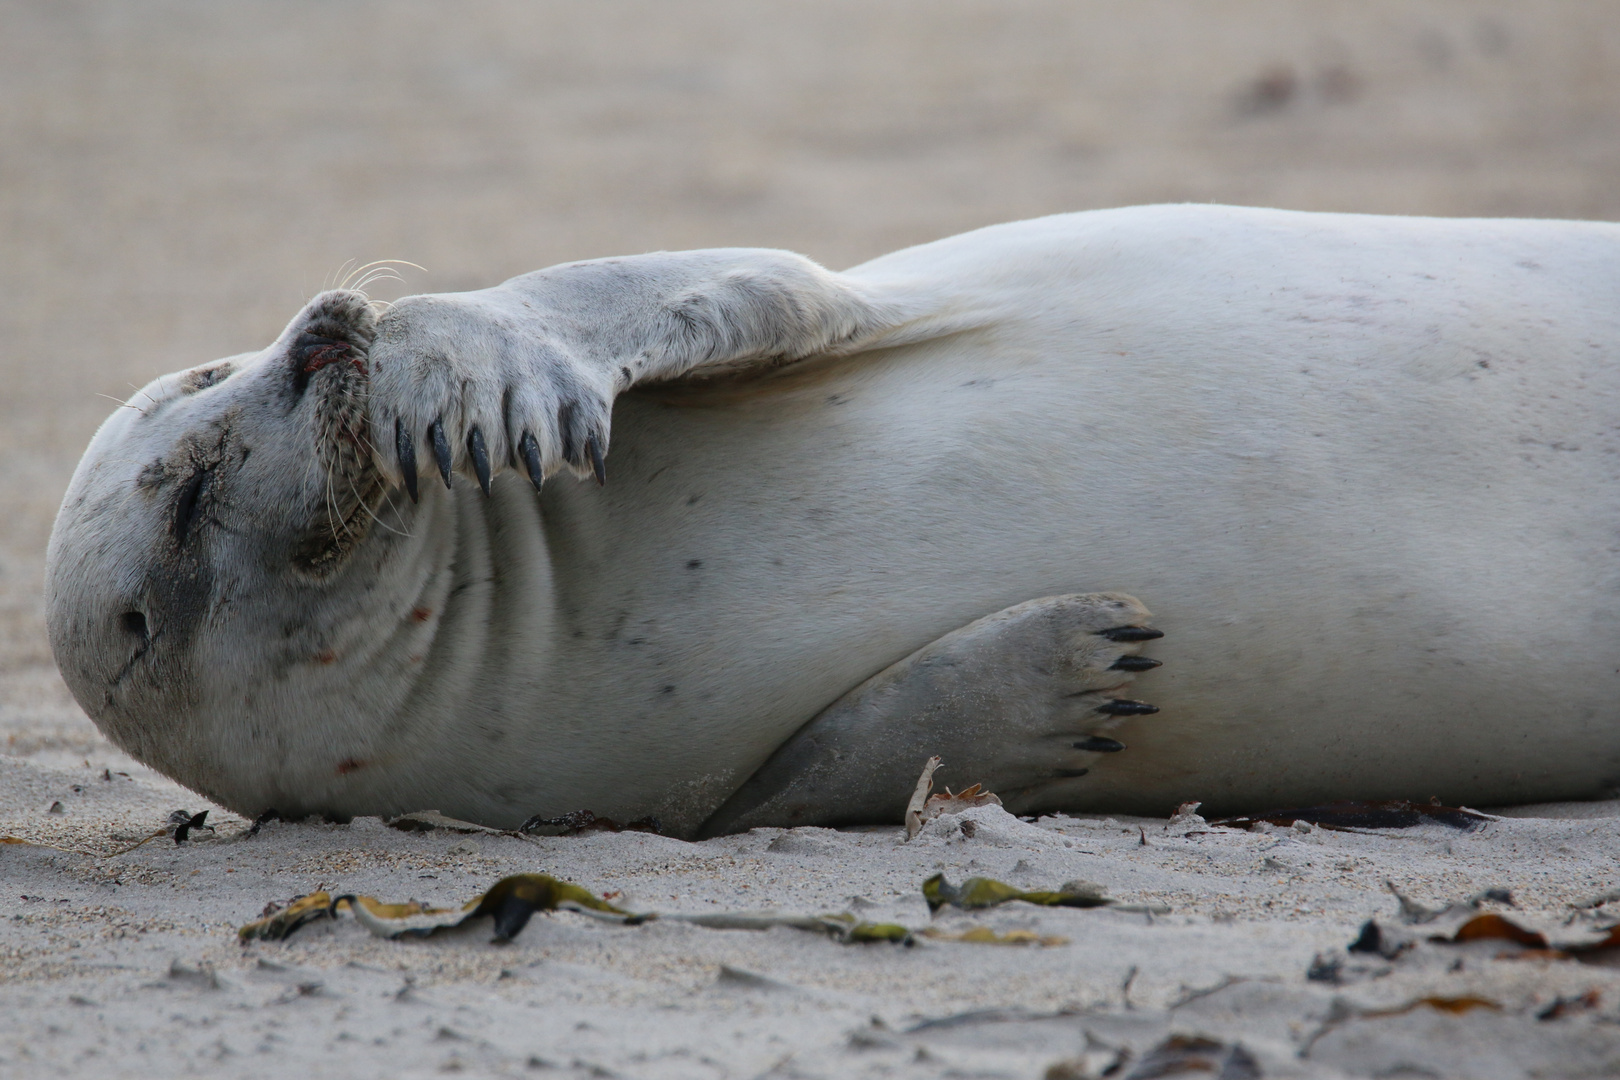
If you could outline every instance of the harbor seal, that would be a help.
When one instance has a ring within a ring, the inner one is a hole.
[[[685,837],[770,825],[897,821],[923,758],[940,753],[957,784],[984,782],[1020,814],[1059,809],[1163,813],[1187,798],[1223,811],[1351,798],[1430,797],[1478,805],[1602,796],[1620,781],[1620,230],[1599,223],[1370,217],[1204,206],[1159,206],[1072,214],[982,229],[833,273],[796,254],[742,248],[567,263],[476,292],[408,297],[378,312],[353,291],[318,294],[269,348],[156,379],[101,426],[72,479],[50,540],[46,602],[51,643],[67,685],[103,733],[140,760],[241,814],[390,815],[427,808],[496,827],[583,808],[624,820],[651,814]]]

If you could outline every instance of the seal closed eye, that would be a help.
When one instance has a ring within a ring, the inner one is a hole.
[[[197,466],[182,488],[176,501],[172,527],[172,532],[177,546],[184,546],[202,501],[212,481],[213,465]]]

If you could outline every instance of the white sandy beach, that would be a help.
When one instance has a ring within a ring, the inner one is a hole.
[[[185,791],[149,775],[6,761],[0,779],[8,831],[53,847],[3,845],[3,1070],[7,1076],[228,1076],[607,1075],[631,1077],[1096,1075],[1128,1049],[1134,1063],[1174,1034],[1242,1046],[1265,1076],[1608,1076],[1620,1062],[1620,964],[1547,958],[1502,941],[1420,946],[1394,960],[1344,951],[1370,916],[1398,931],[1398,905],[1385,880],[1430,908],[1497,886],[1512,890],[1518,924],[1570,939],[1613,919],[1575,906],[1613,885],[1620,803],[1548,806],[1465,833],[1434,824],[1377,835],[1297,829],[1246,832],[1144,819],[1055,817],[1028,824],[986,807],[970,840],[933,827],[908,844],[901,828],[764,830],[695,844],[634,832],[543,838],[394,830],[371,818],[344,825],[271,823],[249,838],[244,821],[216,811],[217,831],[178,846],[165,836],[125,854],[110,854],[160,827],[171,809],[201,805]],[[512,944],[491,945],[488,919],[431,940],[381,941],[347,918],[313,923],[284,942],[237,943],[236,931],[267,905],[320,889],[458,906],[507,874],[537,870],[574,881],[633,910],[838,912],[952,933],[978,926],[1068,940],[1061,944],[993,945],[924,938],[916,945],[844,944],[800,929],[718,930],[671,923],[609,926],[573,913],[537,914]],[[980,874],[1033,890],[1083,878],[1125,903],[1169,906],[1169,915],[1009,905],[930,918],[918,886],[937,870],[953,881]]]
[[[1620,23],[1609,4],[1470,2],[987,3],[539,3],[289,2],[0,2],[0,365],[10,389],[0,451],[0,835],[27,842],[0,844],[0,1076],[1027,1077],[1168,1076],[1167,1039],[1190,1076],[1589,1077],[1620,1075],[1620,960],[1489,940],[1439,945],[1463,916],[1405,925],[1385,881],[1432,909],[1489,889],[1509,889],[1519,908],[1482,904],[1561,945],[1588,941],[1616,919],[1594,900],[1620,885],[1620,801],[1516,809],[1476,830],[1235,830],[1123,817],[1017,819],[977,810],[971,839],[940,824],[908,844],[901,828],[766,830],[694,844],[635,832],[536,837],[392,829],[377,821],[249,825],[133,762],[100,738],[55,675],[39,599],[49,524],[79,453],[112,403],[157,374],[262,345],[349,260],[410,259],[409,291],[467,288],[569,258],[726,244],[791,247],[836,266],[979,225],[1057,211],[1175,199],[1382,212],[1620,218]],[[347,917],[311,924],[285,942],[238,943],[236,930],[267,907],[319,889],[456,905],[515,872],[549,872],[638,911],[841,913],[954,935],[977,926],[1067,941],[1003,946],[921,936],[915,946],[844,944],[801,929],[715,930],[669,920],[619,927],[567,912],[537,915],[512,944],[492,945],[487,924],[425,940],[381,941]],[[1169,907],[1168,914],[1010,905],[930,917],[919,885],[935,873],[990,876],[1029,890],[1087,880],[1125,905]],[[1345,951],[1368,919],[1418,943],[1397,956]],[[180,810],[209,810],[213,831],[131,847]],[[945,783],[971,782],[971,763],[953,763]]]

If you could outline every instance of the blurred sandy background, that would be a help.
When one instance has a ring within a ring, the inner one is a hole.
[[[561,260],[666,248],[751,244],[794,248],[836,267],[976,226],[1047,213],[1162,200],[1207,200],[1301,208],[1429,214],[1620,217],[1620,9],[1607,2],[1064,2],[1033,0],[740,3],[732,0],[547,2],[81,2],[0,2],[0,360],[9,389],[0,454],[0,750],[51,758],[104,753],[56,677],[43,636],[39,594],[49,522],[79,453],[112,402],[159,373],[262,345],[349,260],[412,259],[409,292],[475,287]]]

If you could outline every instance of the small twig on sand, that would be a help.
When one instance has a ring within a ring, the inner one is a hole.
[[[908,841],[914,838],[922,827],[924,809],[932,787],[932,775],[942,766],[942,759],[936,755],[929,758],[924,765],[916,786],[907,807],[904,818]]]

